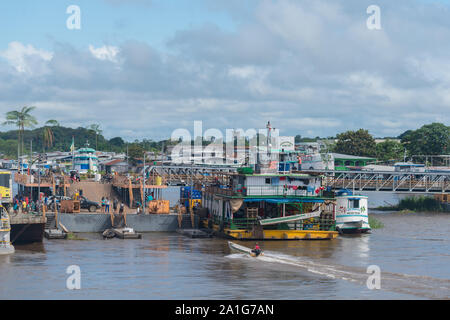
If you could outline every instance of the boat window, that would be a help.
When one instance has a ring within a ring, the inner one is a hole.
[[[0,174],[0,185],[1,187],[10,188],[9,182],[10,178],[10,174]]]
[[[271,184],[271,178],[266,178],[265,181],[266,184]]]
[[[359,199],[349,199],[349,209],[359,209]]]

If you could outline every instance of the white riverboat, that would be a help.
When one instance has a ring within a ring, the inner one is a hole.
[[[7,212],[4,207],[0,204],[0,255],[12,254],[15,250],[13,245],[11,244],[10,237],[10,231],[11,229],[9,216]]]
[[[342,192],[336,196],[336,230],[342,233],[365,233],[371,231],[368,218],[368,198],[365,196],[357,195],[353,195],[351,191],[349,192]]]

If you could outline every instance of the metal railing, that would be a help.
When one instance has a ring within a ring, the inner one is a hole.
[[[450,192],[450,173],[446,172],[436,173],[438,172],[392,172],[348,171],[343,172],[335,171],[324,171],[321,173],[325,174],[324,185],[332,187],[334,189],[352,189],[360,191],[365,190],[388,191],[404,191],[424,193],[431,192]]]
[[[11,230],[10,223],[8,218],[1,218],[0,231],[7,232]]]
[[[280,185],[276,186],[272,185],[257,185],[255,186],[249,186],[234,190],[229,188],[211,187],[206,187],[206,192],[216,194],[227,196],[243,197],[254,196],[285,196],[302,197],[311,196],[309,197],[317,196],[321,196],[323,192],[316,193],[315,190],[301,189],[297,187],[293,186],[288,187]]]

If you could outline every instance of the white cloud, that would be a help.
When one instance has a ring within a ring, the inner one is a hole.
[[[117,57],[117,56],[119,52],[120,51],[118,47],[112,46],[107,46],[105,45],[101,47],[97,48],[96,49],[93,45],[89,45],[89,50],[92,55],[96,58],[100,60],[105,60],[116,63],[118,62]]]
[[[223,30],[217,25],[192,26],[175,34],[167,41],[170,51],[156,50],[143,40],[131,40],[114,46],[93,44],[83,49],[78,49],[68,44],[58,44],[51,53],[29,44],[12,43],[0,54],[8,63],[0,63],[0,113],[8,112],[11,105],[21,105],[30,102],[38,107],[42,106],[40,118],[55,118],[64,124],[71,118],[74,124],[101,122],[106,135],[112,137],[123,133],[132,139],[168,137],[174,128],[191,127],[193,120],[204,120],[204,128],[259,128],[269,121],[285,135],[292,134],[328,136],[350,129],[366,128],[376,135],[395,135],[433,121],[449,122],[450,103],[450,61],[446,55],[450,50],[450,24],[447,13],[431,5],[420,5],[414,0],[379,1],[382,9],[382,31],[369,31],[366,26],[368,0],[307,1],[303,0],[253,0],[251,6],[236,14],[240,22],[233,31]],[[233,10],[239,10],[239,5],[233,5]]]
[[[17,72],[28,74],[38,71],[43,71],[42,67],[45,63],[50,61],[53,57],[53,53],[40,49],[34,48],[31,44],[25,45],[19,42],[10,42],[7,49],[3,51],[0,51],[0,56],[6,59],[9,63],[9,64],[15,68]]]

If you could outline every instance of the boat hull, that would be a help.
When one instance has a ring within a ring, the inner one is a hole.
[[[257,233],[250,230],[236,230],[226,229],[221,233],[216,234],[226,238],[235,240],[239,240],[246,241],[244,240],[252,241],[256,240],[273,241],[280,240],[284,241],[291,240],[329,240],[337,238],[339,234],[337,231],[330,231],[308,230],[263,230],[261,234],[261,232]]]
[[[348,228],[340,229],[339,227],[338,232],[341,234],[355,234],[370,233],[371,229],[369,228]]]
[[[14,246],[10,245],[5,247],[0,247],[0,256],[5,255],[13,254],[15,251],[15,250]]]
[[[367,221],[367,216],[361,216],[361,220],[353,221],[349,220],[345,222],[341,222],[337,223],[336,228],[340,234],[351,234],[366,233],[371,231],[371,229]]]
[[[39,224],[11,224],[11,239],[14,244],[18,243],[23,244],[25,243],[42,242],[44,237],[45,223]]]

